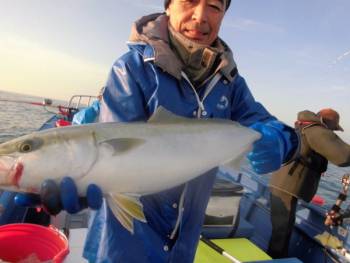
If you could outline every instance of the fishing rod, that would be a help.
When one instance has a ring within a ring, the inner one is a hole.
[[[215,243],[201,235],[200,236],[200,240],[202,241],[208,246],[214,250],[218,253],[230,260],[231,262],[238,263],[243,263],[237,259],[224,250],[224,249],[217,245]]]
[[[70,104],[67,106],[57,105],[53,105],[53,103],[51,99],[45,98],[42,102],[30,101],[23,100],[5,99],[1,99],[0,97],[0,102],[6,102],[24,104],[38,106],[42,106],[48,113],[55,114],[59,114],[66,117],[69,120],[71,120],[72,116],[79,110],[75,107],[71,107]],[[48,109],[48,107],[52,108],[56,108],[59,112],[55,112],[53,111]]]
[[[350,214],[349,207],[345,213],[341,211],[341,204],[345,201],[347,197],[347,193],[349,189],[350,183],[350,174],[344,174],[342,178],[342,184],[343,188],[338,197],[335,204],[332,207],[330,211],[326,213],[326,218],[324,224],[331,227],[334,226],[338,226],[342,224],[344,218],[350,217]]]
[[[25,104],[37,106],[41,106],[46,107],[46,106],[51,107],[62,109],[68,109],[70,108],[65,106],[59,105],[55,105],[51,104],[53,103],[51,99],[46,98],[41,102],[37,102],[21,100],[5,99],[1,99],[0,97],[0,102],[1,102],[20,103]]]
[[[337,237],[331,234],[333,227],[337,227],[343,225],[345,218],[350,218],[350,213],[349,206],[344,212],[341,207],[342,203],[346,201],[349,188],[350,184],[350,174],[344,174],[341,180],[342,185],[342,189],[338,196],[337,200],[330,210],[326,213],[326,217],[324,223],[327,228],[323,233],[315,236],[315,239],[319,241],[323,247],[325,255],[334,262],[349,262],[350,255],[344,246],[342,241]],[[337,258],[344,258],[345,261],[340,260]]]

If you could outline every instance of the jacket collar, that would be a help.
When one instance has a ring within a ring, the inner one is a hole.
[[[306,110],[299,112],[297,118],[298,121],[313,122],[313,123],[322,124],[319,117],[314,113],[310,111]]]
[[[170,47],[169,42],[168,17],[163,13],[157,13],[143,17],[134,23],[131,32],[129,40],[129,48],[135,49],[142,54],[144,61],[149,61],[153,60],[155,65],[156,65],[174,77],[180,80],[182,77],[181,73],[183,66],[182,62]],[[237,73],[236,65],[231,51],[224,41],[219,39],[225,50],[222,56],[222,60],[218,67],[218,70],[227,80],[232,81]]]

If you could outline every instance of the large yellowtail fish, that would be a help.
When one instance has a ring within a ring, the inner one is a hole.
[[[159,192],[182,184],[202,174],[219,165],[236,161],[244,155],[250,149],[253,142],[259,138],[259,134],[252,130],[231,121],[214,119],[190,119],[177,116],[161,108],[146,122],[122,123],[99,123],[50,129],[37,132],[0,144],[0,188],[21,192],[39,193],[42,182],[46,179],[52,179],[59,183],[62,178],[66,176],[72,177],[76,184],[80,195],[85,195],[87,186],[92,183],[96,184],[101,188],[108,203],[115,216],[125,228],[132,232],[134,219],[146,222],[139,199],[141,195]]]

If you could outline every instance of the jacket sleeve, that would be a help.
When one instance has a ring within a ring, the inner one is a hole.
[[[145,111],[145,99],[139,82],[137,76],[138,72],[142,66],[143,62],[140,57],[136,52],[128,52],[114,64],[110,72],[102,97],[100,108],[99,122],[123,122],[145,120],[147,115]]]
[[[72,122],[75,125],[90,123],[91,123],[95,122],[99,114],[100,110],[100,102],[97,100],[96,99],[90,106],[80,110],[80,111],[75,114],[74,114]]]
[[[309,146],[315,151],[323,156],[331,162],[336,165],[341,167],[350,166],[350,145],[347,144],[332,131],[326,128],[319,126],[316,126],[305,129],[304,133],[308,142]]]

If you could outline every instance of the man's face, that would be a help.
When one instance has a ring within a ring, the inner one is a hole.
[[[166,12],[169,17],[170,24],[175,30],[183,35],[187,38],[198,43],[206,45],[210,45],[217,39],[223,17],[225,13],[225,4],[226,0],[171,0]]]

